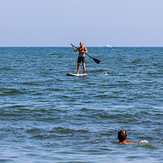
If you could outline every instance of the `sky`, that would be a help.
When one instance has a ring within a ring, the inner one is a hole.
[[[55,46],[64,46],[69,47],[71,43],[72,43],[78,46],[80,41],[84,42],[84,46],[104,46],[108,44],[115,47],[122,47],[126,46],[129,47],[133,46],[134,47],[150,46],[163,47],[163,0],[0,0],[0,46]]]

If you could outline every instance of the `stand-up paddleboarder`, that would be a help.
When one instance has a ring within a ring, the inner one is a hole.
[[[83,46],[83,42],[80,42],[80,47],[76,49],[75,50],[75,46],[73,44],[72,47],[74,48],[74,52],[80,51],[79,52],[79,54],[77,62],[77,74],[79,74],[80,64],[82,62],[84,72],[82,73],[85,74],[86,74],[85,59],[85,53],[88,53],[87,48]]]

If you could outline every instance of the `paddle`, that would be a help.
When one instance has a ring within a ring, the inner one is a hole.
[[[85,54],[91,58],[98,64],[100,63],[100,60],[96,59],[92,57],[86,53]],[[77,47],[75,46],[75,48],[79,48]],[[71,45],[73,45],[72,43]]]

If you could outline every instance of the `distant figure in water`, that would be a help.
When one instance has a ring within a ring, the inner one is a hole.
[[[72,47],[74,48],[74,52],[80,51],[79,52],[79,54],[77,62],[77,74],[79,74],[80,64],[82,62],[84,72],[82,73],[85,74],[86,74],[85,59],[85,53],[88,53],[87,48],[83,46],[83,42],[80,42],[80,47],[76,49],[75,50],[75,46],[73,44]]]
[[[131,142],[126,142],[127,138],[127,132],[123,130],[118,132],[118,136],[119,142],[117,143],[122,144],[134,144]]]

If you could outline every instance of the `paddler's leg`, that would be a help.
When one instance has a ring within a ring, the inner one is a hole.
[[[77,65],[77,74],[79,74],[80,64],[79,62]]]
[[[86,63],[82,62],[84,73],[82,74],[86,74],[86,69],[85,64]]]

